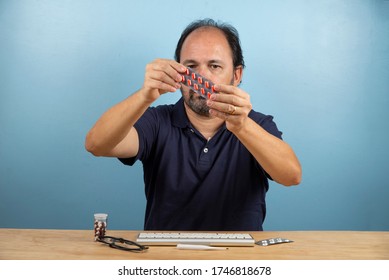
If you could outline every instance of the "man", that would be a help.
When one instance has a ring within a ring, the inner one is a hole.
[[[86,149],[97,156],[118,157],[124,164],[133,165],[137,159],[143,162],[145,188],[147,203],[144,228],[148,230],[261,230],[266,211],[265,196],[268,186],[268,178],[287,186],[299,184],[301,177],[301,168],[299,162],[290,146],[281,139],[281,135],[271,117],[252,110],[249,94],[238,87],[242,79],[244,64],[238,33],[232,26],[208,19],[194,22],[185,29],[177,45],[176,60],[158,59],[147,65],[143,85],[141,89],[104,113],[87,135],[86,140]],[[212,94],[210,99],[205,99],[180,83],[187,67],[192,68],[201,75],[215,83],[216,94]],[[182,97],[175,105],[149,106],[163,94],[175,91],[181,89]]]

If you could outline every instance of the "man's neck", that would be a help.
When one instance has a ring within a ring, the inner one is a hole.
[[[224,123],[224,121],[218,118],[214,117],[209,117],[200,115],[196,113],[191,109],[184,103],[186,113],[190,122],[196,130],[197,130],[202,134],[204,138],[209,139],[213,137]]]

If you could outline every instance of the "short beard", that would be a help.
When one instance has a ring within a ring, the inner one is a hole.
[[[184,101],[185,103],[191,110],[199,115],[203,116],[208,117],[210,116],[209,111],[210,108],[206,105],[207,99],[205,98],[200,96],[192,90],[189,90],[188,97],[186,99],[184,95]]]

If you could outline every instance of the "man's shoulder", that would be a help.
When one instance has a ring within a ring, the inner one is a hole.
[[[155,114],[168,114],[172,113],[175,109],[181,105],[182,101],[181,99],[174,104],[163,104],[149,107],[147,111],[151,112]]]
[[[278,129],[277,125],[273,119],[273,115],[267,115],[253,110],[249,113],[249,117],[252,119],[263,128],[270,133],[282,139],[282,132]]]
[[[273,116],[269,115],[259,112],[255,111],[256,110],[251,110],[249,114],[249,117],[255,121],[255,122],[260,123],[264,122],[268,120],[272,120],[273,118]]]
[[[171,119],[171,115],[174,110],[174,104],[164,104],[162,105],[152,106],[147,109],[141,118],[156,121],[166,120]]]
[[[185,127],[187,123],[187,119],[183,104],[182,98],[174,104],[165,104],[151,107],[150,106],[140,119],[146,119],[152,121],[161,125],[171,125],[181,127]]]
[[[174,108],[174,104],[164,104],[162,105],[152,106],[148,108],[148,111],[151,111],[156,113],[160,113],[171,112]]]

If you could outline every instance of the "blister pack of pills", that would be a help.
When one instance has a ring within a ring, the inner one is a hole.
[[[268,239],[262,240],[256,242],[257,245],[263,246],[276,245],[276,244],[289,243],[293,242],[293,241],[288,239],[282,238],[272,238]]]
[[[210,96],[216,92],[214,85],[211,81],[205,78],[190,68],[187,68],[186,72],[185,73],[182,77],[181,84],[187,86],[202,97],[205,98],[210,98]]]

